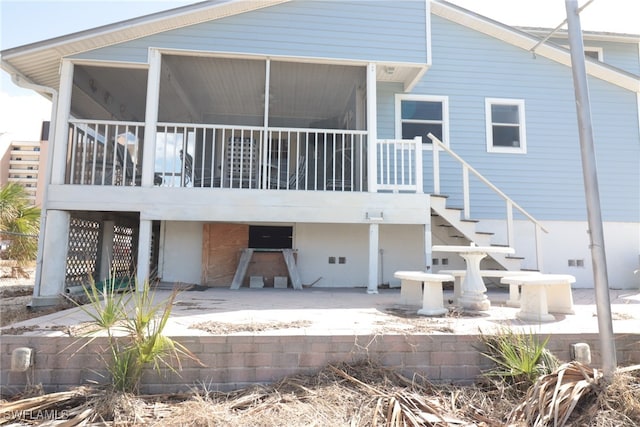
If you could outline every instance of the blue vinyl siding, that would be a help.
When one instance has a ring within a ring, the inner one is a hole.
[[[386,83],[378,82],[377,87],[377,135],[379,139],[395,139],[395,94],[403,92],[403,85],[399,83]]]
[[[629,43],[609,42],[589,40],[587,38],[584,42],[585,48],[593,47],[594,48],[603,48],[603,62],[610,65],[625,71],[636,75],[640,75],[640,56],[638,43]],[[551,40],[557,44],[563,46],[568,46],[568,39],[554,38]]]
[[[539,56],[535,59],[530,53],[493,38],[435,16],[432,20],[433,66],[411,93],[449,96],[450,132],[450,147],[538,219],[545,220],[586,220],[586,212],[573,85],[569,68]],[[640,142],[636,94],[598,79],[589,79],[598,166],[600,193],[604,219],[608,221],[640,221]],[[486,97],[525,99],[527,142],[527,154],[486,153],[484,101]],[[472,216],[478,218],[503,217],[504,203],[494,198],[477,183],[472,182]],[[461,206],[461,171],[442,155],[442,193],[451,195],[451,204]],[[432,189],[431,152],[424,151],[425,191]],[[389,117],[381,117],[380,138],[388,132]],[[393,109],[379,108],[379,115],[393,114]],[[378,106],[385,106],[392,100],[378,100]],[[394,96],[381,89],[378,96]]]
[[[294,1],[159,34],[125,43],[80,54],[75,58],[141,62],[146,62],[148,47],[255,54],[371,61],[427,63],[426,40],[426,1],[316,1]]]

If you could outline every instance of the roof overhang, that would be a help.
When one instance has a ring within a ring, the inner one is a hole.
[[[289,1],[290,0],[215,0],[202,2],[91,29],[23,46],[3,50],[0,54],[2,58],[1,67],[10,74],[18,73],[26,80],[37,84],[58,89],[59,81],[59,69],[62,58],[83,52],[133,40],[150,35],[262,8]]]
[[[532,35],[475,13],[442,0],[434,0],[431,5],[431,12],[438,16],[508,43],[524,50],[530,51],[540,40]],[[588,75],[595,77],[634,92],[640,92],[640,77],[611,66],[591,60],[586,60],[586,68]],[[564,65],[571,67],[570,51],[560,46],[550,43],[544,43],[535,48],[535,54],[549,59]]]
[[[583,40],[622,43],[626,43],[635,44],[640,43],[640,35],[634,34],[615,33],[607,32],[588,31],[582,30]],[[545,37],[551,33],[554,29],[535,27],[516,27],[520,30],[538,37]],[[564,29],[559,29],[554,32],[553,37],[568,38],[568,30]]]
[[[1,67],[11,75],[17,75],[24,80],[31,83],[52,88],[59,88],[59,69],[62,58],[83,52],[129,41],[170,30],[230,16],[286,2],[290,0],[214,0],[194,4],[116,23],[44,41],[1,51]],[[532,35],[492,20],[441,0],[434,0],[430,5],[431,13],[504,41],[525,50],[529,50],[538,43],[538,39]],[[403,82],[405,90],[410,90],[422,77],[429,67],[429,64],[382,64],[378,68],[378,81]],[[640,77],[607,65],[593,61],[587,61],[587,72],[593,76],[635,92],[640,92]],[[569,50],[547,42],[537,47],[535,53],[570,67],[570,55]],[[623,35],[624,40],[629,41],[632,35]],[[610,33],[606,37],[614,37]]]

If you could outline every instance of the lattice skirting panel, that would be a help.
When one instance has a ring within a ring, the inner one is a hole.
[[[99,281],[100,272],[108,271],[110,277],[116,279],[133,277],[137,263],[136,257],[138,248],[138,229],[137,222],[127,217],[121,217],[110,215],[101,218],[94,215],[84,215],[80,212],[71,215],[69,237],[69,242],[66,265],[66,287],[75,286],[86,284],[92,280]],[[107,219],[113,226],[113,233],[105,233],[105,226]],[[112,241],[104,242],[105,236],[113,236]],[[104,266],[100,265],[103,260],[109,264]]]

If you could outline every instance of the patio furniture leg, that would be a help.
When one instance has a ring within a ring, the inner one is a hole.
[[[443,298],[442,281],[425,281],[424,284],[422,308],[416,312],[420,315],[433,316],[441,315],[447,313],[448,311],[443,305]]]

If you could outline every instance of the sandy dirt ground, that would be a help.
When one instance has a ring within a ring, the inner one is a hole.
[[[50,308],[34,311],[27,307],[33,294],[34,280],[34,271],[31,269],[26,269],[27,277],[11,277],[11,267],[3,267],[0,271],[0,327],[48,313],[57,311],[57,308]]]

